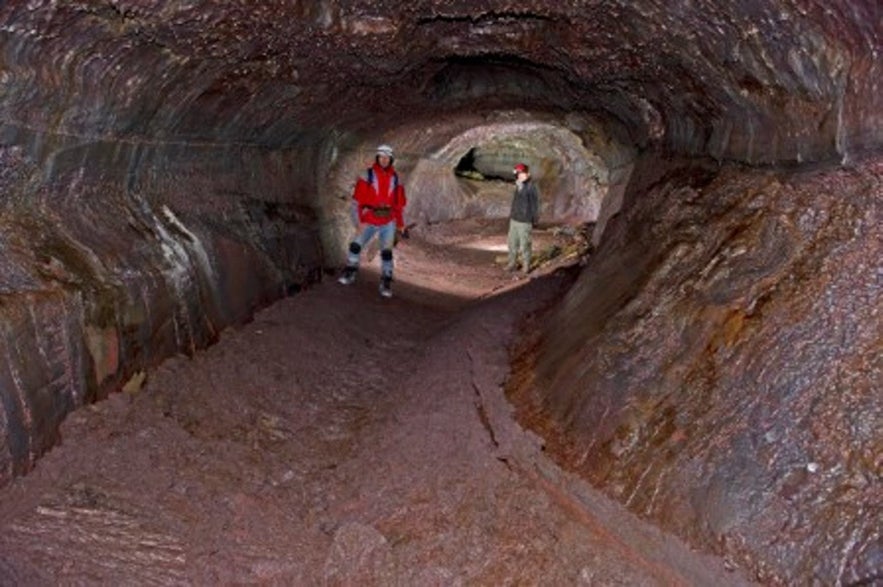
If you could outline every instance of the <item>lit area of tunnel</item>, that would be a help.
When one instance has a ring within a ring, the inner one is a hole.
[[[382,142],[391,143],[396,150],[395,165],[402,177],[409,201],[404,215],[406,224],[416,232],[437,224],[461,222],[463,233],[457,240],[457,247],[503,254],[506,250],[506,225],[514,187],[512,168],[518,162],[527,164],[540,192],[540,225],[543,229],[570,232],[591,231],[602,215],[608,195],[620,193],[626,185],[635,147],[617,142],[603,121],[586,116],[573,115],[563,118],[521,111],[497,111],[478,116],[442,117],[417,124],[404,125],[363,141],[343,154],[336,152],[329,183],[338,195],[324,212],[325,242],[330,266],[340,262],[342,253],[353,234],[350,197],[356,176],[372,163],[376,145]],[[468,174],[458,169],[469,155],[476,169]],[[470,233],[482,220],[495,227]]]
[[[602,159],[587,149],[578,136],[568,129],[548,123],[498,123],[479,126],[455,137],[441,149],[423,156],[417,162],[412,172],[411,206],[410,217],[416,222],[429,223],[468,218],[504,218],[508,215],[513,183],[512,170],[516,163],[527,164],[542,196],[540,214],[542,222],[554,223],[581,224],[595,221],[606,193],[608,171]],[[457,171],[466,156],[472,156],[472,176]]]
[[[501,271],[508,261],[508,219],[515,186],[512,170],[516,162],[528,165],[540,194],[539,222],[532,232],[532,269],[545,271],[578,261],[585,256],[591,235],[609,193],[622,189],[624,160],[629,148],[614,141],[603,123],[590,117],[556,117],[541,113],[509,110],[441,117],[408,124],[378,134],[347,148],[331,147],[330,182],[338,197],[326,201],[323,224],[327,264],[332,270],[342,266],[346,250],[355,233],[351,197],[356,177],[372,164],[378,143],[391,143],[395,152],[394,164],[406,190],[408,202],[403,215],[413,242],[461,256],[463,272],[449,275],[447,279],[435,278],[426,258],[416,262],[417,249],[403,242],[394,249],[395,282],[415,286],[441,294],[471,297],[488,285],[469,268]],[[377,271],[378,244],[372,241],[363,254],[362,272]],[[471,173],[463,173],[463,160],[471,156]],[[612,186],[611,177],[621,182]]]

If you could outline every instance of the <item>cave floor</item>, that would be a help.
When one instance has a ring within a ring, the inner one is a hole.
[[[558,297],[571,279],[561,267],[578,259],[564,254],[526,279],[503,272],[504,222],[462,222],[424,227],[397,247],[395,297],[386,301],[377,294],[377,258],[366,260],[359,282],[346,288],[332,277],[259,312],[250,324],[224,332],[218,344],[193,356],[172,358],[149,373],[146,385],[71,414],[61,428],[62,443],[43,458],[33,472],[0,490],[0,584],[528,585],[709,585],[746,584],[737,571],[727,571],[723,560],[695,553],[676,539],[643,522],[546,458],[540,439],[519,427],[501,390],[509,372],[509,353],[525,317]],[[547,249],[562,237],[549,229],[536,234],[535,250]]]

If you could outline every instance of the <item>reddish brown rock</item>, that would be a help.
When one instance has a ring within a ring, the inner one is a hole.
[[[40,175],[18,149],[6,149],[3,189],[15,195],[0,210],[5,255],[3,259],[3,366],[1,478],[27,471],[39,456],[56,441],[58,424],[70,410],[100,398],[121,387],[133,374],[177,353],[190,353],[214,341],[222,328],[248,320],[256,309],[311,281],[321,258],[311,211],[293,201],[293,194],[282,187],[293,178],[274,160],[265,165],[266,176],[257,180],[219,172],[224,163],[190,152],[173,160],[165,153],[119,147],[111,157],[106,144],[97,144],[69,160],[70,152],[55,158],[51,181],[41,184]],[[126,168],[141,158],[152,160],[151,166],[132,175]],[[249,198],[222,199],[232,185]],[[255,164],[264,156],[255,152]]]
[[[473,146],[484,152],[481,169],[498,171],[515,152],[491,140],[507,124],[534,121],[556,126],[587,149],[518,150],[535,159],[546,194],[545,218],[594,222],[599,255],[557,314],[565,324],[540,349],[539,417],[577,467],[632,507],[704,545],[726,550],[772,581],[873,581],[880,569],[880,419],[879,150],[883,142],[883,104],[879,0],[513,2],[489,0],[267,2],[31,1],[0,6],[0,327],[0,483],[28,470],[57,437],[57,425],[69,410],[102,397],[165,358],[206,346],[225,326],[247,320],[255,309],[305,285],[338,262],[351,229],[347,215],[352,178],[379,141],[393,138],[421,222],[503,213],[506,187],[468,194],[447,171]],[[469,145],[464,134],[481,126],[481,144]]]
[[[823,169],[794,173],[692,167],[633,187],[626,208],[579,281],[556,310],[537,351],[538,379],[527,394],[525,416],[547,433],[561,458],[634,510],[693,541],[745,561],[763,582],[798,583],[811,576],[826,584],[872,581],[881,567],[879,524],[882,493],[879,481],[883,418],[880,311],[883,306],[883,197],[883,162],[877,157],[856,170]]]

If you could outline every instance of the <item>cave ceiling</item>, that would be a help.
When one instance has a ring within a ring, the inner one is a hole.
[[[316,2],[282,1],[41,1],[7,3],[0,11],[4,66],[0,86],[4,124],[60,134],[164,140],[242,142],[276,147],[294,144],[333,127],[356,131],[396,124],[404,119],[508,108],[558,112],[592,111],[624,125],[637,145],[660,139],[697,151],[745,153],[766,124],[777,126],[783,147],[811,131],[834,143],[846,136],[862,145],[878,143],[881,116],[874,78],[879,71],[880,9],[877,1],[612,1],[544,2],[420,1],[405,3],[385,1]]]

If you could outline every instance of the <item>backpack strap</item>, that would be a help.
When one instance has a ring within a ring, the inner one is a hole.
[[[391,190],[393,197],[397,199],[397,189],[399,185],[399,176],[395,170],[391,181]],[[368,184],[373,186],[375,177],[374,174],[373,167],[369,167],[366,171],[366,180]]]

